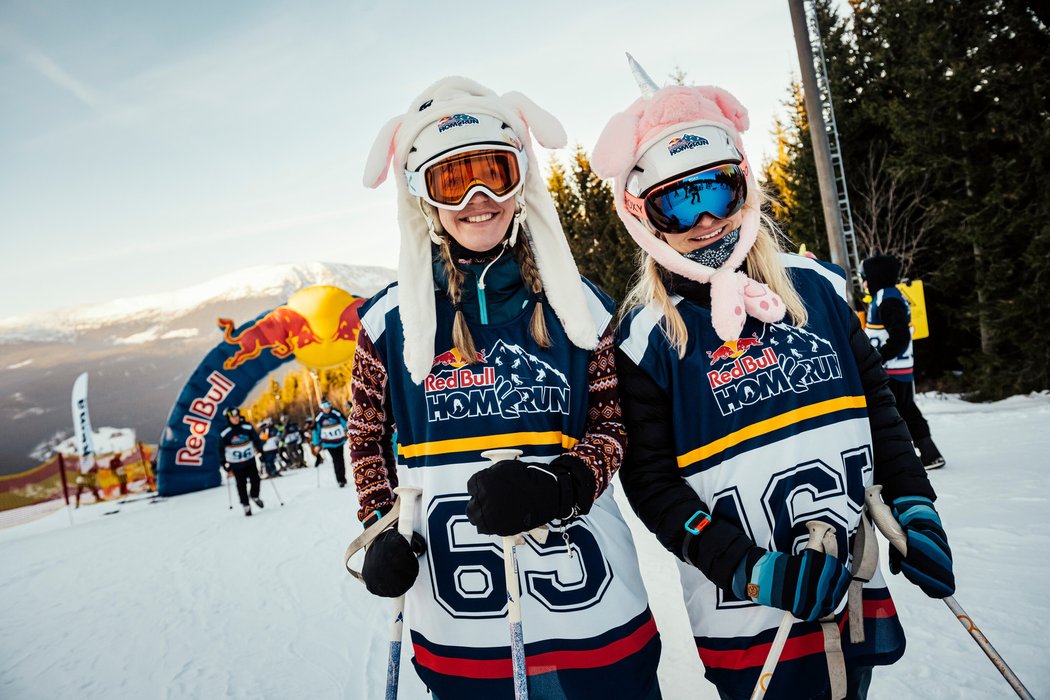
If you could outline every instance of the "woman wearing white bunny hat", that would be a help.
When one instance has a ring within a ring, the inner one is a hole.
[[[531,136],[548,148],[565,145],[561,124],[518,92],[501,96],[465,78],[445,78],[427,89],[380,132],[366,167],[365,185],[378,186],[392,163],[397,186],[401,244],[398,281],[363,305],[352,386],[351,456],[363,523],[372,523],[392,506],[392,491],[398,484],[422,488],[422,521],[414,528],[423,537],[412,546],[394,530],[383,531],[367,549],[362,574],[370,591],[382,596],[406,595],[406,609],[419,676],[439,699],[514,697],[501,538],[548,524],[552,533],[545,543],[530,537],[517,549],[529,698],[657,698],[660,643],[641,579],[631,536],[607,487],[623,456],[624,439],[615,369],[611,301],[578,274],[532,149]],[[496,448],[518,448],[524,457],[490,465],[481,452]],[[390,448],[395,424],[398,444],[396,459]]]
[[[594,151],[591,165],[601,177],[612,178],[618,214],[646,255],[620,328],[617,357],[629,441],[620,480],[639,518],[678,559],[686,604],[700,658],[722,698],[749,698],[785,610],[802,620],[793,625],[766,694],[767,698],[865,698],[873,666],[894,663],[904,652],[904,634],[877,564],[871,527],[862,516],[865,489],[875,481],[924,550],[896,564],[930,595],[947,595],[954,585],[947,541],[931,501],[936,498],[895,407],[881,365],[846,300],[843,271],[808,258],[782,254],[772,230],[760,214],[762,198],[739,136],[748,126],[747,112],[731,94],[717,87],[656,87],[631,59],[644,96],[609,121]],[[834,526],[835,538],[822,552],[803,548],[811,519]]]

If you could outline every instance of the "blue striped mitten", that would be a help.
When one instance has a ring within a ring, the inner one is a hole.
[[[893,500],[892,511],[907,537],[907,555],[903,557],[895,547],[890,547],[889,562],[891,572],[895,574],[903,572],[906,578],[932,598],[944,598],[953,594],[955,590],[952,556],[942,524],[931,499],[921,496],[903,496]]]
[[[733,580],[733,592],[739,598],[790,612],[797,618],[807,621],[814,621],[834,611],[847,592],[851,579],[849,571],[835,558],[818,551],[807,549],[796,555],[769,551],[754,546],[742,559],[735,572]]]

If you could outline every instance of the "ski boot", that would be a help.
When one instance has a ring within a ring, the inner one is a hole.
[[[265,506],[261,498],[256,497],[252,499],[257,506],[261,509]]]
[[[251,516],[252,514],[251,506],[249,505],[243,505],[245,517],[246,516]]]
[[[927,470],[932,470],[942,468],[947,463],[929,436],[916,440],[915,444],[918,449],[923,467]]]

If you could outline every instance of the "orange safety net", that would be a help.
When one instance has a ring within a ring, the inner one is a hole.
[[[97,455],[94,468],[86,474],[81,474],[79,457],[56,455],[44,463],[20,473],[0,477],[0,528],[31,521],[60,508],[67,503],[83,505],[104,501],[118,500],[127,495],[156,489],[154,476],[150,464],[154,449],[140,443],[133,449],[110,454]],[[62,470],[65,474],[65,492],[63,488]]]

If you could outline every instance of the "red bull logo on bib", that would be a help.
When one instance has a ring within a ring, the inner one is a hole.
[[[727,342],[714,351],[707,354],[714,368],[707,373],[708,382],[721,412],[726,415],[786,391],[805,393],[813,384],[839,379],[842,375],[838,357],[827,340],[805,330],[781,323],[767,325],[760,340],[757,333],[751,337]],[[762,345],[762,351],[757,354],[747,354],[748,350]]]
[[[517,345],[497,341],[489,351],[478,351],[479,363],[467,365],[455,348],[440,354],[435,359],[431,373],[424,381],[428,420],[432,422],[498,414],[505,419],[513,419],[527,413],[569,413],[570,388],[566,376]]]

